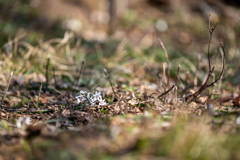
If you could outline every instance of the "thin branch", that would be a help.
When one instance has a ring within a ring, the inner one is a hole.
[[[13,72],[11,72],[7,85],[4,95],[1,102],[1,108],[2,110],[2,106],[6,95],[8,90],[11,79],[11,78],[13,74]]]
[[[220,78],[217,78],[215,81],[208,85],[207,84],[215,68],[214,66],[212,67],[211,68],[210,52],[210,46],[212,38],[212,35],[219,21],[217,21],[217,22],[213,28],[210,28],[210,16],[212,15],[209,15],[209,26],[207,27],[209,30],[210,37],[208,45],[208,57],[209,69],[207,78],[200,88],[199,89],[199,90],[190,96],[189,97],[187,100],[187,103],[189,103],[195,100],[198,96],[199,95],[200,95],[202,91],[211,86],[219,80]],[[220,76],[221,78],[222,72],[223,74],[224,67],[223,68],[221,72]],[[223,65],[225,65],[225,61],[224,59],[223,61]],[[225,60],[225,52],[224,54],[224,58]]]
[[[225,51],[223,42],[221,42],[222,47],[221,45],[221,47],[223,51],[223,55],[224,54],[222,58],[222,69],[220,74],[216,80],[210,84],[206,86],[206,88],[212,86],[213,85],[218,81],[219,81],[223,74],[225,69],[225,62],[226,52]]]
[[[108,74],[106,69],[104,69],[104,73],[108,80],[111,86],[111,88],[114,94],[115,98],[119,99],[117,98],[119,98],[116,93],[114,89],[111,81]]]
[[[157,98],[159,98],[163,96],[172,90],[176,85],[173,85],[170,89],[158,96]]]

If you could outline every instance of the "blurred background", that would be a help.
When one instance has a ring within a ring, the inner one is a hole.
[[[220,42],[224,42],[226,50],[228,54],[227,65],[228,69],[225,73],[228,77],[227,81],[234,85],[238,85],[240,76],[239,65],[239,58],[240,56],[238,39],[240,34],[240,2],[236,0],[203,0],[199,1],[185,0],[0,0],[0,43],[2,54],[12,53],[14,58],[17,55],[23,56],[30,52],[28,45],[35,47],[40,45],[45,42],[52,47],[54,51],[48,48],[43,50],[47,54],[53,53],[57,56],[64,58],[64,62],[57,59],[55,65],[65,64],[69,67],[65,71],[75,71],[72,78],[63,71],[62,67],[56,67],[60,70],[58,75],[67,75],[71,81],[77,75],[82,61],[86,61],[87,68],[98,70],[100,74],[103,68],[107,67],[112,72],[113,78],[123,80],[131,79],[135,84],[144,79],[150,82],[156,82],[158,74],[162,72],[163,67],[166,63],[166,58],[164,53],[156,38],[160,38],[168,51],[170,63],[170,72],[171,76],[176,75],[178,64],[181,65],[180,77],[183,81],[186,80],[186,73],[190,73],[190,80],[193,80],[193,76],[196,70],[198,55],[201,56],[199,78],[200,82],[204,79],[207,69],[207,51],[209,39],[208,27],[209,19],[209,14],[211,14],[210,21],[212,28],[219,19],[219,24],[214,32],[211,47],[211,55],[215,56],[213,62],[216,67],[216,74],[218,74],[221,68],[221,59]],[[36,68],[29,68],[25,70],[17,70],[13,65],[10,69],[23,75],[35,72],[44,73],[47,56],[43,57],[43,66]],[[61,54],[55,49],[60,47],[54,43],[63,44],[65,54]],[[19,43],[14,52],[14,40],[21,41],[29,45]]]

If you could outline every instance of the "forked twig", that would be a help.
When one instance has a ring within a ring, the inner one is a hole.
[[[208,84],[206,83],[210,80],[209,79],[213,73],[214,69],[214,65],[211,69],[211,66],[210,55],[209,51],[212,35],[218,23],[219,22],[217,22],[214,27],[214,28],[207,27],[209,28],[210,37],[208,49],[208,54],[209,70],[208,75],[206,80],[203,85],[199,88],[199,90],[190,96],[189,97],[187,100],[187,103],[189,103],[193,101],[200,95],[202,91],[218,82],[222,76],[225,68],[225,62],[226,52],[225,52],[223,43],[221,42],[223,53],[224,54],[222,60],[223,58],[222,63],[222,69],[220,74],[212,83]]]

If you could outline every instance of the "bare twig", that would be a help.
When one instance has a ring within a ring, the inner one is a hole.
[[[208,45],[208,55],[209,69],[211,72],[211,65],[210,52],[210,46],[212,38],[212,35],[219,21],[217,21],[217,22],[214,27],[215,28],[210,28],[210,19],[211,13],[209,16],[209,26],[208,26],[210,37]]]
[[[222,47],[221,45],[221,47],[223,51],[222,64],[222,69],[220,74],[215,81],[214,81],[210,84],[205,87],[209,87],[213,85],[218,81],[219,81],[223,74],[225,69],[225,64],[226,52],[225,51],[223,42],[221,42]]]
[[[82,61],[81,70],[80,68],[79,76],[76,86],[77,88],[79,84],[79,83],[81,79],[81,75],[83,70],[84,64],[86,62]]]
[[[164,51],[166,57],[167,63],[167,86],[169,86],[170,78],[170,72],[169,63],[169,59],[168,54],[164,45],[160,38],[158,38],[156,39],[160,42],[159,43]]]
[[[48,58],[46,68],[46,88],[48,88],[48,71],[50,58]]]
[[[158,96],[157,98],[159,98],[170,92],[176,85],[173,85],[170,89]]]
[[[6,95],[8,90],[11,79],[11,78],[13,74],[13,72],[11,72],[7,85],[4,95],[1,102],[1,108],[2,110],[2,106]]]
[[[208,58],[209,68],[208,75],[205,81],[199,89],[199,90],[190,96],[189,97],[187,100],[187,103],[189,103],[195,100],[198,96],[199,95],[200,95],[202,91],[211,86],[215,84],[221,77],[224,71],[225,61],[225,57],[226,55],[224,50],[223,43],[222,44],[222,48],[224,53],[223,60],[223,65],[222,70],[218,78],[211,83],[212,84],[207,85],[207,83],[209,80],[209,79],[213,73],[213,72],[215,68],[214,66],[212,67],[211,68],[210,52],[210,47],[212,36],[213,33],[219,21],[217,22],[213,28],[210,28],[210,16],[212,15],[209,15],[209,26],[208,26],[210,37],[208,45]]]
[[[110,84],[115,97],[116,98],[118,99],[119,98],[116,93],[114,89],[111,81],[108,74],[106,69],[104,69],[104,73],[108,80]]]

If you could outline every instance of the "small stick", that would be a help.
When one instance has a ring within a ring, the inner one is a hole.
[[[169,80],[170,76],[169,78],[170,74],[169,61],[169,59],[168,54],[164,45],[160,38],[158,38],[156,39],[160,42],[159,43],[164,51],[167,61],[167,86],[169,86],[170,78]]]
[[[2,110],[2,106],[6,95],[8,90],[11,79],[12,75],[13,75],[13,71],[12,71],[9,78],[5,92],[1,102],[1,108]]]
[[[111,81],[108,74],[106,69],[104,69],[104,73],[108,80],[110,84],[115,97],[118,98],[117,94],[115,92]]]
[[[158,96],[157,98],[159,98],[171,91],[176,85],[173,85],[170,89]]]
[[[83,67],[85,62],[83,61],[82,60],[81,70],[80,68],[79,76],[76,86],[77,88],[78,86],[81,78],[82,70],[83,72]]]
[[[53,65],[53,76],[54,80],[55,88],[57,88],[57,83],[55,75],[55,67]]]
[[[46,72],[46,88],[48,88],[48,69],[50,58],[47,59]]]

